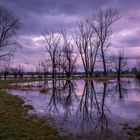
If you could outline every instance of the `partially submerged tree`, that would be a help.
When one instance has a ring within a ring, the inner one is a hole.
[[[52,79],[53,78],[56,76],[58,63],[59,58],[61,54],[60,52],[61,36],[62,35],[58,34],[51,32],[53,33],[45,33],[43,34],[45,41],[46,45],[45,46],[51,62],[52,75]]]
[[[78,26],[77,30],[75,34],[76,35],[74,39],[75,45],[77,46],[83,65],[85,73],[85,76],[88,77],[93,76],[95,65],[97,61],[97,56],[101,55],[102,63],[103,63],[104,75],[105,77],[107,74],[107,66],[105,50],[109,47],[110,44],[109,39],[112,33],[112,31],[111,27],[113,23],[119,19],[119,15],[117,10],[112,9],[109,9],[105,10],[101,10],[96,14],[92,17],[84,20],[79,23]],[[52,74],[53,79],[57,73],[60,73],[60,71],[65,73],[67,77],[71,76],[71,74],[74,70],[76,65],[76,58],[78,57],[75,57],[73,51],[73,47],[70,41],[67,36],[66,32],[55,33],[51,32],[53,33],[44,33],[43,35],[45,39],[46,43],[46,47],[47,53],[51,62]]]
[[[66,77],[71,77],[74,72],[76,72],[77,69],[76,64],[77,59],[77,55],[78,54],[74,53],[74,49],[70,39],[68,37],[67,32],[63,31],[61,32],[62,36],[63,44],[62,49],[61,60],[60,65],[63,70],[64,70]]]
[[[107,9],[105,10],[99,10],[97,14],[95,14],[92,18],[88,19],[87,20],[87,21],[90,25],[92,27],[92,31],[93,30],[98,41],[101,54],[102,61],[103,65],[104,72],[103,72],[106,77],[107,74],[107,68],[106,63],[105,52],[106,48],[108,48],[110,44],[110,42],[108,42],[110,35],[111,37],[112,31],[111,27],[113,23],[119,19],[119,14],[117,10],[113,9]]]
[[[96,44],[95,46],[94,41],[95,41],[94,38],[94,33],[91,27],[92,26],[89,26],[88,22],[84,20],[85,21],[81,21],[78,25],[78,31],[76,32],[75,43],[77,47],[80,54],[81,60],[82,58],[83,66],[85,71],[85,75],[86,77],[91,76],[92,76],[94,69],[95,64],[98,50],[98,45]]]
[[[124,68],[124,66],[125,68],[127,64],[127,60],[124,55],[124,52],[120,51],[118,52],[118,56],[114,56],[116,55],[109,57],[111,58],[110,61],[111,59],[111,64],[114,68],[116,70],[117,74],[118,81],[120,81],[120,79],[121,73]]]
[[[72,75],[76,70],[76,65],[77,55],[75,54],[74,53],[73,45],[71,44],[71,40],[70,40],[68,35],[66,31],[62,30],[64,31],[62,31],[58,33],[52,33],[43,34],[44,38],[45,38],[46,46],[46,51],[47,53],[45,57],[45,60],[42,66],[46,69],[48,68],[51,69],[52,77],[53,78],[57,75],[58,75],[62,74],[68,76],[66,77],[71,77]],[[49,64],[48,62],[49,59]]]
[[[109,39],[112,33],[111,27],[113,23],[119,19],[119,15],[117,10],[112,9],[109,9],[105,10],[101,10],[96,14],[90,18],[86,19],[78,24],[78,32],[76,32],[76,35],[75,42],[81,57],[83,64],[86,76],[86,77],[90,75],[91,77],[94,71],[95,65],[95,64],[97,60],[97,55],[100,54],[102,59],[103,66],[104,72],[103,72],[106,77],[107,73],[107,66],[106,62],[105,51],[109,46],[110,44]]]

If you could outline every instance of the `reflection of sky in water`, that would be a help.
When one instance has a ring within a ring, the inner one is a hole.
[[[103,83],[94,81],[94,87],[91,86],[90,81],[85,89],[85,82],[83,81],[75,81],[76,83],[75,89],[71,90],[70,98],[68,98],[69,92],[69,88],[60,91],[55,94],[55,100],[53,100],[52,95],[52,90],[49,90],[48,93],[44,94],[39,93],[39,91],[19,91],[9,90],[9,94],[10,93],[14,95],[18,95],[24,99],[26,104],[32,105],[34,109],[37,114],[45,116],[49,116],[55,119],[58,126],[70,131],[74,134],[79,133],[79,134],[83,132],[87,133],[94,130],[97,126],[98,131],[104,128],[105,129],[110,128],[116,130],[120,123],[125,122],[132,122],[137,121],[140,117],[140,88],[138,84],[136,84],[134,79],[123,79],[121,83],[121,87],[120,89],[114,80],[110,81],[106,86],[106,92],[104,93],[105,86]],[[58,89],[61,84],[58,84]],[[121,91],[121,96],[119,95]],[[103,99],[103,94],[105,95]],[[53,101],[50,103],[51,99]],[[104,99],[104,104],[102,103]],[[95,89],[96,95],[94,92]],[[49,86],[51,85],[49,82]],[[85,90],[85,94],[83,91]],[[82,99],[83,96],[83,101]]]

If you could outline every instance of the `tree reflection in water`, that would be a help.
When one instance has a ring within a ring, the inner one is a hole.
[[[119,139],[117,136],[121,137],[120,139],[125,139],[121,136],[125,134],[121,124],[123,124],[126,122],[131,125],[132,121],[136,123],[140,115],[139,111],[140,103],[139,85],[135,83],[135,79],[127,79],[123,78],[119,81],[115,80],[111,80],[106,83],[101,81],[81,80],[77,80],[73,81],[69,80],[59,80],[49,81],[45,83],[39,83],[39,86],[35,82],[33,86],[34,86],[41,87],[41,85],[45,86],[46,91],[47,92],[43,94],[35,89],[36,90],[25,92],[27,91],[10,91],[11,94],[20,96],[24,99],[26,103],[33,106],[38,115],[42,115],[47,117],[51,117],[55,121],[58,128],[62,128],[70,133],[74,138],[72,139],[76,139],[81,136],[84,140],[88,139],[103,140],[107,139],[110,140],[114,139]]]
[[[105,100],[107,88],[107,83],[103,83],[103,92],[99,98],[97,94],[94,86],[94,82],[92,81],[85,81],[85,85],[78,109],[77,112],[79,117],[80,115],[81,119],[81,123],[80,127],[83,134],[86,132],[88,134],[89,132],[94,135],[94,132],[95,134],[97,130],[99,134],[104,134],[104,131],[107,135],[108,127],[108,120],[109,120],[106,115],[106,113],[108,110],[105,104]],[[90,137],[91,139],[91,136]]]
[[[52,81],[52,94],[46,109],[47,113],[49,111],[52,115],[56,114],[61,121],[61,125],[65,127],[67,123],[71,125],[73,125],[69,123],[76,123],[75,125],[77,130],[75,131],[80,135],[85,136],[87,139],[88,135],[90,139],[92,137],[100,137],[100,139],[103,137],[110,137],[111,133],[111,127],[109,130],[109,126],[108,123],[110,123],[110,119],[109,119],[108,115],[110,112],[105,102],[108,83],[103,83],[102,86],[103,89],[100,94],[96,92],[95,86],[94,85],[94,81],[88,80],[90,81],[85,81],[83,92],[82,94],[78,95],[76,91],[76,86],[75,81],[66,80],[64,84],[62,81]]]
[[[72,97],[73,95],[76,99],[77,97],[75,96],[77,96],[75,92],[75,87],[76,85],[74,81],[73,82],[69,80],[65,81],[65,82],[64,84],[64,80],[60,81],[61,80],[55,81],[56,80],[52,81],[52,85],[51,90],[52,88],[51,92],[52,91],[50,100],[47,106],[46,111],[52,112],[56,112],[55,111],[59,114],[59,112],[61,112],[63,107],[64,113],[65,113],[64,118],[68,118],[67,117],[71,111],[70,110],[72,107]]]

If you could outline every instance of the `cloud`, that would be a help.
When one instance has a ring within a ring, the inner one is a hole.
[[[13,1],[5,0],[0,0],[1,1],[1,5],[6,7],[10,10],[14,12],[14,14],[18,16],[21,20],[23,24],[23,28],[20,33],[23,34],[40,34],[41,31],[51,29],[58,30],[58,28],[71,28],[77,25],[75,23],[79,21],[82,17],[89,16],[95,11],[100,8],[114,7],[119,9],[122,16],[126,16],[127,12],[127,11],[131,11],[132,14],[133,9],[134,11],[133,7],[137,7],[138,4],[140,4],[139,0],[136,0],[132,2],[132,0],[85,0],[69,0],[71,1],[65,0],[59,0],[61,1],[55,0],[11,0]],[[135,16],[135,15],[130,15],[129,20],[136,17]],[[139,12],[134,12],[134,14],[138,13]],[[128,5],[131,4],[131,7]],[[137,9],[139,8],[135,8],[135,10]]]
[[[111,39],[112,43],[112,51],[119,48],[131,48],[131,47],[135,49],[140,47],[140,38],[139,40],[140,33],[140,29],[139,25],[140,21],[140,9],[139,11],[140,0],[83,0],[29,0],[0,0],[0,5],[5,7],[8,9],[21,19],[23,26],[19,34],[20,41],[23,47],[22,49],[17,51],[17,56],[20,56],[20,60],[25,62],[29,64],[36,65],[38,60],[41,59],[42,55],[44,51],[42,48],[43,45],[42,42],[34,41],[35,38],[40,38],[41,32],[50,30],[57,31],[63,28],[70,30],[76,27],[76,23],[85,17],[92,15],[94,11],[100,8],[116,8],[120,11],[121,19],[113,25],[113,29],[114,33]],[[134,53],[138,55],[136,51],[130,50]],[[19,58],[16,57],[15,60]]]
[[[106,7],[106,5],[110,5],[108,4],[113,2],[106,0],[86,0],[88,1],[82,0],[69,0],[71,1],[63,0],[60,1],[56,0],[11,0],[13,1],[5,0],[0,0],[1,1],[1,5],[4,6],[10,10],[16,15],[20,18],[23,24],[23,29],[21,33],[26,34],[38,34],[42,31],[41,30],[53,28],[55,29],[62,28],[70,28],[76,25],[77,19],[79,22],[79,17],[82,18],[80,17],[88,16],[99,8],[102,7]]]
[[[140,33],[140,29],[139,27],[135,27],[131,29],[124,29],[115,33],[112,37],[111,40],[112,38],[112,44],[116,47],[120,48],[122,47],[127,49],[129,47],[133,47],[131,48],[136,47],[140,47],[140,37],[139,39]]]

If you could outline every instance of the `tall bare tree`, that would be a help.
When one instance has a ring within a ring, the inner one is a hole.
[[[15,50],[15,47],[20,44],[18,44],[15,38],[18,30],[20,29],[21,25],[21,24],[20,20],[9,11],[3,7],[0,7],[0,58],[7,55],[12,55]]]
[[[93,30],[89,24],[86,20],[82,21],[78,24],[78,31],[76,33],[75,42],[81,57],[83,64],[85,72],[85,76],[88,77],[88,76],[92,76],[94,69],[95,64],[98,50],[98,46],[99,46],[97,42],[95,43],[94,33]]]
[[[60,54],[61,39],[61,35],[59,34],[54,33],[52,32],[53,33],[48,34],[50,33],[45,33],[43,34],[46,44],[46,48],[47,52],[49,55],[51,63],[52,73],[52,78],[54,78],[56,76],[58,63],[59,59],[61,52]]]
[[[110,44],[108,41],[110,36],[111,36],[112,32],[112,31],[111,27],[113,23],[119,19],[119,14],[117,10],[113,9],[108,9],[104,10],[99,10],[97,14],[95,14],[92,18],[88,19],[87,20],[87,21],[91,26],[93,30],[96,35],[96,36],[99,41],[99,43],[101,55],[103,65],[104,73],[105,77],[107,74],[107,68],[106,63],[105,52],[106,48],[108,48]]]
[[[74,72],[76,72],[77,68],[76,63],[77,58],[77,54],[75,52],[74,54],[74,49],[70,39],[69,39],[68,35],[66,31],[63,31],[61,32],[63,41],[62,50],[61,60],[60,64],[65,73],[67,77],[71,77]]]

